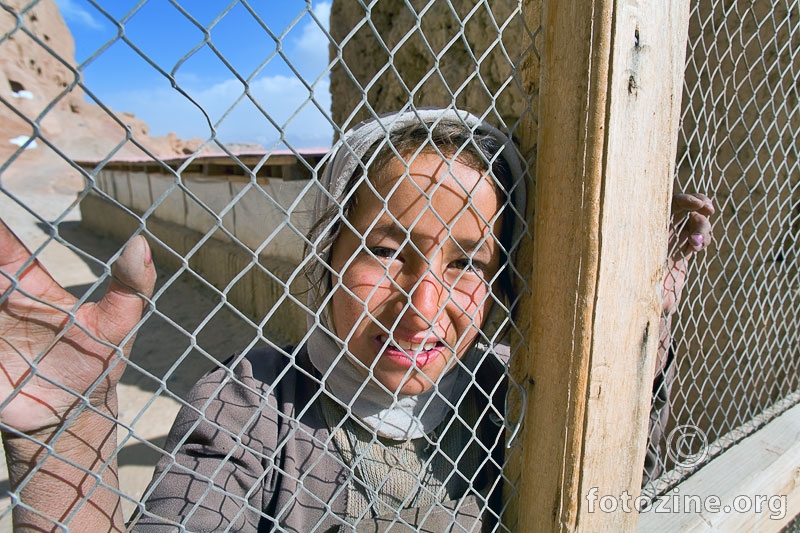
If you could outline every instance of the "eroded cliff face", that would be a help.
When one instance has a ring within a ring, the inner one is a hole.
[[[7,0],[3,3],[14,12],[0,9],[0,97],[9,104],[0,105],[0,156],[4,161],[18,151],[28,137],[35,141],[36,148],[26,150],[25,159],[35,158],[34,153],[59,152],[73,160],[100,160],[113,153],[115,157],[137,157],[146,155],[129,138],[133,138],[153,154],[164,158],[192,152],[202,144],[200,140],[184,141],[173,135],[150,138],[147,125],[130,113],[118,112],[111,114],[94,104],[86,101],[84,92],[79,85],[80,76],[75,67],[73,38],[53,0]]]
[[[538,62],[534,48],[534,40],[539,21],[529,25],[523,18],[518,1],[510,0],[442,2],[425,0],[402,2],[379,0],[371,4],[368,10],[357,0],[333,0],[329,30],[335,43],[331,48],[331,75],[332,115],[335,123],[344,129],[373,114],[395,111],[413,102],[417,106],[456,106],[482,115],[488,112],[487,120],[513,131],[521,118],[533,117],[532,105],[538,88],[536,83],[524,86],[520,76],[511,76],[515,70],[534,69],[525,79],[538,80]]]

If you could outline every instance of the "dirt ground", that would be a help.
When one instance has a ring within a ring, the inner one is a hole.
[[[119,450],[118,454],[120,481],[125,515],[129,516],[146,487],[182,398],[199,376],[213,367],[215,363],[248,346],[256,336],[256,329],[234,311],[225,307],[215,293],[190,276],[160,271],[154,299],[155,309],[146,316],[134,345],[129,365],[119,386],[120,412]],[[35,165],[12,167],[0,175],[0,216],[37,256],[57,281],[79,298],[89,292],[94,300],[104,291],[104,284],[98,284],[106,269],[105,262],[119,252],[121,244],[94,234],[80,227],[80,214],[76,198],[83,184],[82,179],[58,160],[38,158]],[[0,532],[11,531],[10,499],[0,498]],[[50,238],[48,224],[57,220],[59,234],[69,245],[65,246]],[[3,464],[0,468],[0,494],[6,494],[9,487]]]

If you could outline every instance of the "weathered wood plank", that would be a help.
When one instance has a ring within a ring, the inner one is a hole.
[[[517,380],[526,384],[533,379],[525,422],[518,531],[634,530],[637,514],[589,512],[586,495],[595,486],[600,494],[639,494],[660,311],[659,290],[666,248],[666,229],[675,157],[689,2],[563,0],[544,3],[537,173],[533,252],[534,278],[528,307],[532,322],[529,357]]]
[[[641,513],[638,525],[638,531],[650,533],[682,531],[691,532],[716,531],[745,531],[778,532],[800,512],[800,404],[776,418],[756,432],[730,448],[669,492],[648,511]]]

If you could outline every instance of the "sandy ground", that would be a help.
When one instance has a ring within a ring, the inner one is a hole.
[[[218,297],[196,279],[160,271],[155,296],[155,309],[141,326],[131,356],[131,362],[119,386],[120,420],[130,431],[121,426],[119,433],[120,449],[118,455],[121,491],[127,497],[122,502],[128,517],[147,486],[170,426],[180,406],[179,402],[198,377],[214,366],[214,360],[221,360],[247,346],[255,336],[255,329],[233,311],[222,306]],[[105,262],[119,251],[121,244],[80,228],[80,211],[75,203],[78,180],[58,178],[60,172],[51,172],[44,166],[37,169],[36,176],[19,176],[19,172],[10,172],[0,175],[0,216],[39,258],[56,280],[78,297],[90,292],[95,300],[105,287],[97,284],[106,269]],[[11,531],[10,499],[0,498],[0,532]],[[49,223],[59,218],[58,232],[70,246],[65,246],[48,237],[48,227],[32,215],[28,209]],[[7,494],[9,486],[3,465],[0,469],[0,494]]]

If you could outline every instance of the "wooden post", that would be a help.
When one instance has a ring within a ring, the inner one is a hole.
[[[518,382],[528,384],[528,409],[524,422],[517,531],[627,531],[635,529],[638,514],[630,511],[640,486],[657,343],[660,308],[659,291],[667,245],[667,224],[675,159],[689,9],[689,0],[674,1],[544,0],[542,8],[542,51],[531,299],[522,308],[531,316],[530,354],[515,366]],[[528,0],[527,11],[537,12]]]

